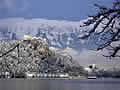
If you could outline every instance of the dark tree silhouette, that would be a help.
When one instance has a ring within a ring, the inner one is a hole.
[[[84,26],[88,26],[93,25],[93,28],[92,29],[88,31],[86,30],[85,32],[86,34],[79,38],[84,39],[88,38],[92,35],[97,35],[98,37],[97,41],[98,43],[99,41],[98,46],[96,50],[103,50],[105,48],[109,49],[111,53],[106,57],[120,57],[120,56],[118,52],[120,51],[120,0],[113,0],[112,5],[113,6],[109,8],[101,5],[95,4],[95,5],[98,9],[100,11],[96,11],[98,12],[94,15],[88,17],[91,17],[85,22],[84,23],[83,27]],[[100,26],[103,28],[99,29],[99,27]],[[100,42],[103,41],[102,43]]]

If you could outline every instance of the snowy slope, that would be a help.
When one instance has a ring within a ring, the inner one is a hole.
[[[84,46],[85,48],[85,42],[83,40],[79,40],[78,38],[81,34],[81,31],[84,29],[89,29],[89,27],[80,27],[80,25],[82,25],[84,20],[82,21],[77,22],[67,21],[54,20],[38,19],[32,19],[16,18],[12,18],[10,19],[1,19],[0,22],[0,40],[6,40],[4,39],[10,40],[19,39],[23,39],[23,36],[26,35],[36,36],[38,37],[40,36],[47,39],[50,46],[52,46],[60,48],[64,48],[68,47],[73,48],[79,50],[81,50]]]
[[[47,39],[50,47],[55,47],[64,49],[64,51],[69,53],[69,54],[73,56],[73,58],[79,62],[81,66],[82,65],[87,66],[88,64],[92,64],[94,63],[99,65],[103,67],[107,65],[108,67],[111,66],[120,66],[120,64],[119,60],[114,60],[110,62],[111,61],[106,60],[106,58],[102,56],[105,53],[103,52],[99,52],[91,51],[86,48],[89,48],[94,47],[94,38],[90,41],[88,43],[84,40],[81,40],[77,38],[83,35],[83,31],[88,31],[93,27],[80,27],[80,25],[83,25],[84,20],[78,22],[66,21],[55,20],[37,19],[32,19],[16,18],[12,18],[10,19],[1,19],[0,22],[0,40],[8,40],[23,39],[23,37],[25,34],[33,36],[37,36],[38,37],[40,36]],[[100,31],[100,28],[99,29]]]

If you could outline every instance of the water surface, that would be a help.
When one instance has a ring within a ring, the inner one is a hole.
[[[0,90],[120,90],[120,80],[118,79],[110,79],[98,80],[100,79],[96,80],[98,79],[94,80],[46,80],[48,79],[44,80],[39,80],[35,79],[33,80],[27,79],[29,80],[25,79],[5,79],[3,80],[4,79],[0,80]]]

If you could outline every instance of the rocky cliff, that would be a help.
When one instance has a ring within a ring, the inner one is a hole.
[[[39,37],[40,38],[33,37],[29,37],[28,35],[29,39],[25,39],[26,37],[22,40],[5,41],[1,41],[0,44],[0,71],[3,72],[8,71],[6,72],[15,73],[22,73],[30,71],[28,72],[47,73],[68,73],[73,75],[83,74],[84,72],[83,68],[80,65],[73,61],[71,56],[61,50],[53,50],[48,47],[48,43],[43,39]]]

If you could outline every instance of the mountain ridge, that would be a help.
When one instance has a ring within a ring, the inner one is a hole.
[[[84,24],[82,23],[89,19],[87,19],[80,21],[74,21],[58,20],[54,20],[38,19],[33,19],[15,18],[10,18],[8,19],[0,19],[0,40],[23,40],[24,35],[29,35],[35,37],[35,36],[39,37],[39,36],[46,39],[48,43],[49,47],[59,48],[70,54],[74,59],[74,60],[78,61],[80,65],[87,66],[90,64],[94,64],[93,63],[103,67],[116,66],[120,67],[118,66],[120,65],[119,60],[114,60],[112,61],[108,60],[108,58],[103,57],[103,54],[106,52],[102,52],[92,51],[88,49],[95,48],[94,43],[95,42],[94,40],[90,41],[91,39],[91,38],[87,40],[82,40],[78,38],[83,35],[85,31],[89,31],[92,27],[92,26],[79,27],[83,25]],[[92,39],[96,38],[97,37],[92,37]]]
[[[23,39],[23,36],[26,35],[41,37],[46,38],[50,46],[56,47],[59,48],[64,48],[68,47],[73,48],[79,50],[81,50],[80,46],[81,47],[82,47],[82,43],[84,43],[83,40],[79,40],[78,38],[81,32],[82,29],[84,29],[80,27],[81,23],[82,25],[84,20],[82,21],[77,22],[73,21],[59,20],[61,21],[57,20],[53,20],[41,19],[31,19],[17,18],[13,18],[11,19],[4,19],[0,20],[0,40],[19,40]]]

